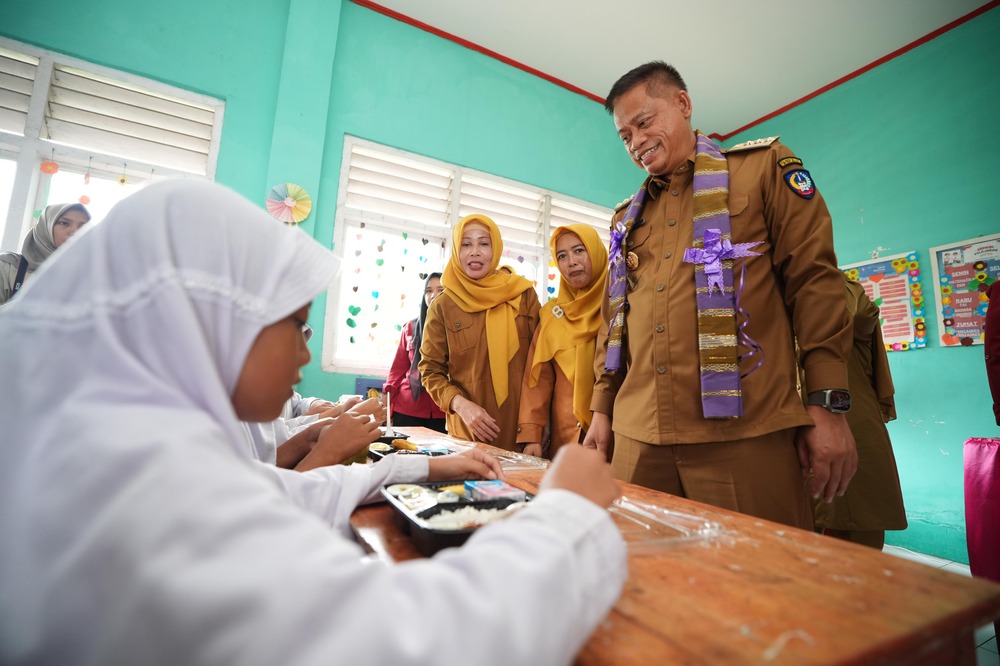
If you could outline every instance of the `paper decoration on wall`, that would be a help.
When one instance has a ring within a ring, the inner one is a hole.
[[[985,292],[989,285],[1000,279],[1000,233],[930,248],[934,278],[940,341],[944,347],[983,345],[985,316],[988,302]]]
[[[363,366],[366,372],[384,365],[386,370],[396,352],[404,325],[418,315],[423,296],[424,281],[429,273],[445,262],[441,238],[423,235],[418,231],[402,229],[384,225],[347,221],[340,242],[344,243],[344,272],[352,279],[342,280],[333,307],[337,310],[336,363],[348,366]]]
[[[49,175],[53,175],[59,171],[59,165],[55,162],[50,160],[41,163],[40,167],[40,171],[45,174]]]
[[[82,178],[85,191],[90,183],[91,177],[92,155],[88,160],[88,164],[87,169]],[[90,197],[86,193],[82,193],[78,200],[83,205],[89,205],[91,201]]]
[[[920,278],[919,255],[914,251],[861,262],[840,267],[848,278],[860,283],[873,303],[880,308],[880,320],[886,351],[906,351],[926,346],[926,311]]]
[[[266,209],[275,218],[288,224],[298,224],[307,218],[312,208],[312,201],[305,189],[298,185],[291,183],[281,183],[271,188],[266,201]]]

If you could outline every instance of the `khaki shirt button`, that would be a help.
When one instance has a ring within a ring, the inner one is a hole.
[[[664,374],[666,370],[667,369],[663,366],[659,366],[656,371],[660,374]]]
[[[672,253],[671,252],[667,252],[663,255],[665,259],[669,259],[672,255]]]
[[[581,423],[579,422],[577,422],[576,425],[577,428],[581,427]]]
[[[675,226],[676,224],[676,220],[674,219],[672,219],[668,221],[668,225],[671,226]]]
[[[671,193],[673,196],[677,196],[679,193],[680,192],[676,189],[675,189],[671,191]]]
[[[455,326],[456,329],[460,328],[461,324],[461,322],[455,322],[454,326]]]
[[[662,333],[664,330],[664,326],[662,325],[657,325],[655,329],[656,332],[658,333]]]
[[[661,283],[657,285],[656,289],[658,292],[662,292],[665,288],[665,285]]]
[[[521,432],[521,428],[519,425],[516,430],[516,432],[520,433]]]

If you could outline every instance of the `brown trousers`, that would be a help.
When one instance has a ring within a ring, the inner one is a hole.
[[[652,445],[616,434],[612,468],[617,479],[708,504],[808,530],[813,528],[812,502],[809,498],[794,444],[795,429],[787,429],[748,439],[724,442],[672,445]]]

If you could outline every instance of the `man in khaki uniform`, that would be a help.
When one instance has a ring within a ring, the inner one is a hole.
[[[807,494],[829,500],[843,493],[857,466],[855,446],[843,412],[849,406],[847,362],[852,338],[841,275],[836,266],[830,215],[802,163],[774,137],[720,152],[716,144],[691,128],[692,103],[678,71],[662,61],[640,66],[617,81],[605,102],[632,162],[649,174],[633,200],[614,215],[609,290],[617,299],[605,297],[604,322],[619,321],[618,329],[603,327],[597,342],[592,424],[583,445],[605,451],[614,441],[613,470],[619,479],[810,530],[813,510]],[[804,407],[797,391],[794,339],[798,340],[810,404]],[[713,186],[696,188],[695,172],[711,181]],[[724,296],[730,300],[725,308],[711,301]],[[717,203],[707,213],[704,200]]]

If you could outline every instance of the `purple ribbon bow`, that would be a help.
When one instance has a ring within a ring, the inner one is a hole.
[[[722,294],[724,290],[724,276],[722,262],[723,260],[756,256],[760,254],[749,249],[760,242],[741,243],[734,245],[727,239],[723,239],[720,229],[707,229],[704,234],[703,248],[686,248],[683,257],[684,262],[695,264],[704,264],[704,270],[707,280],[709,295],[716,286]]]
[[[622,248],[625,239],[626,229],[624,222],[619,220],[611,232],[609,253],[612,267],[624,260],[624,255]]]

